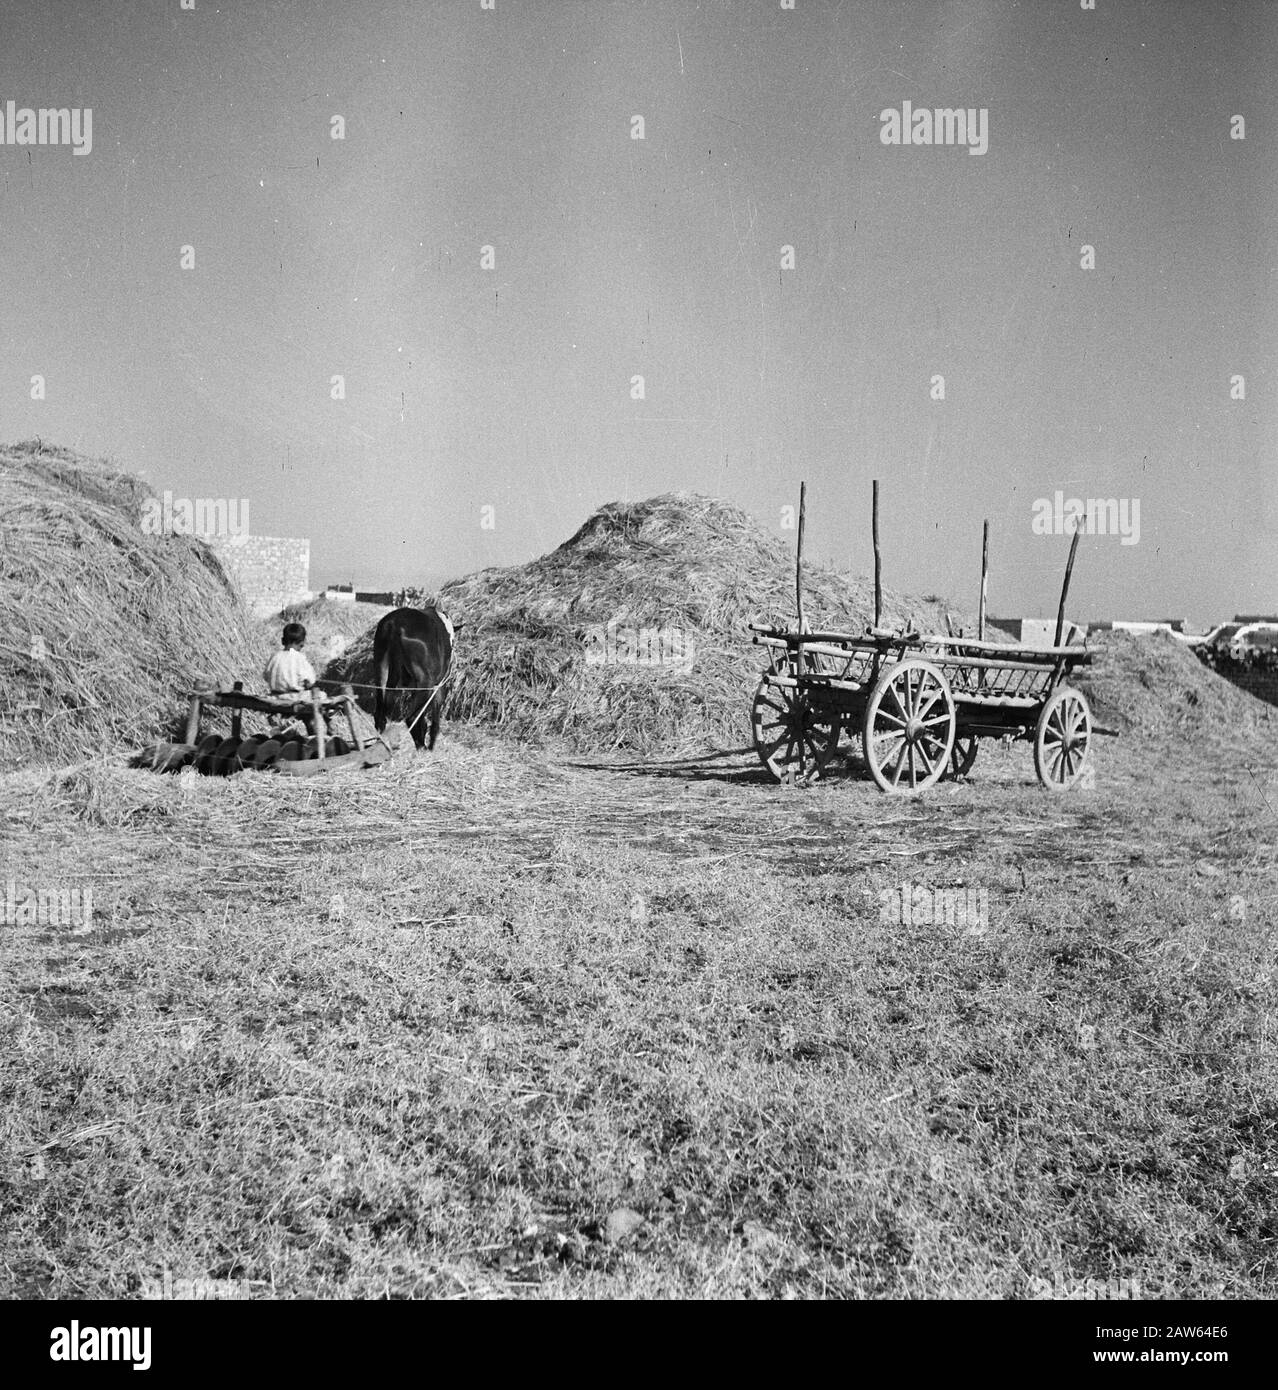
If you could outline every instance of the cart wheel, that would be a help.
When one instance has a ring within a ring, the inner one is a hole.
[[[955,707],[948,683],[939,668],[920,658],[908,658],[888,668],[878,680],[867,703],[863,726],[864,759],[877,785],[884,791],[921,790],[936,783],[948,765],[955,735]]]
[[[818,775],[836,752],[841,721],[838,715],[814,711],[806,698],[793,688],[772,686],[766,675],[759,682],[752,708],[752,723],[755,748],[763,764],[778,782],[799,774],[800,722],[802,726],[802,759],[804,773],[809,776]]]
[[[1060,687],[1047,701],[1040,713],[1036,728],[1034,744],[1035,769],[1040,782],[1050,790],[1061,791],[1074,784],[1082,775],[1090,748],[1091,720],[1088,703],[1080,692],[1070,687]]]
[[[954,779],[965,776],[969,773],[977,757],[978,739],[976,735],[956,735],[949,759],[942,775],[943,779]]]

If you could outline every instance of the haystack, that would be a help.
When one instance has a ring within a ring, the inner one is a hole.
[[[265,634],[246,612],[210,549],[195,537],[144,534],[140,526],[141,507],[150,490],[140,479],[97,461],[36,441],[0,449],[0,770],[32,761],[72,761],[105,749],[135,747],[171,727],[197,677],[228,680],[259,669],[269,648]]]
[[[604,506],[558,549],[527,564],[483,571],[446,584],[437,597],[443,610],[466,626],[458,641],[457,664],[447,718],[481,721],[523,739],[562,738],[576,751],[624,750],[676,754],[709,747],[738,748],[749,740],[749,705],[766,652],[751,642],[747,624],[753,619],[794,624],[793,552],[738,507],[710,497],[682,493]],[[691,638],[694,655],[690,668],[587,663],[590,632],[612,624],[621,630],[676,629]],[[812,624],[860,632],[873,620],[873,586],[817,565],[805,566],[805,609]],[[972,617],[935,599],[913,599],[884,590],[884,621],[892,625],[912,619],[923,630],[974,629]],[[372,682],[371,633],[367,633],[324,672],[333,681]]]
[[[1096,663],[1079,674],[1075,681],[1087,696],[1097,722],[1140,737],[1225,740],[1239,733],[1249,735],[1272,728],[1278,717],[1263,703],[1204,665],[1190,648],[1167,632],[1136,635],[1120,631],[1093,634],[1088,643],[1096,653]]]
[[[317,670],[322,669],[327,662],[345,652],[358,638],[367,633],[390,608],[382,605],[335,600],[319,597],[285,607],[269,624],[277,638],[282,625],[293,622],[301,623],[307,630],[306,654]]]

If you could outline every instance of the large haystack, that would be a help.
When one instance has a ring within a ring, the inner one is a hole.
[[[1075,680],[1088,697],[1097,723],[1139,736],[1229,740],[1235,734],[1249,735],[1274,726],[1275,718],[1269,707],[1205,666],[1189,647],[1166,632],[1139,635],[1119,631],[1093,634],[1088,645],[1096,652],[1096,662]]]
[[[485,570],[445,585],[438,598],[445,611],[466,625],[458,641],[457,671],[447,716],[493,724],[523,739],[562,736],[578,751],[628,750],[675,753],[708,746],[740,747],[749,739],[749,707],[757,674],[765,663],[765,650],[752,644],[747,625],[752,619],[794,623],[793,552],[736,506],[696,494],[668,494],[638,503],[612,503],[602,508],[556,551],[524,565]],[[586,663],[587,629],[611,623],[632,629],[677,628],[691,634],[696,651],[691,669]],[[805,610],[812,624],[861,632],[873,618],[873,586],[817,566],[805,567]],[[945,631],[973,619],[933,599],[909,599],[885,590],[884,621],[893,624],[912,618],[923,629]],[[371,680],[369,633],[325,674],[367,683]]]
[[[145,535],[140,526],[141,506],[149,491],[140,479],[67,450],[29,442],[0,450],[0,770],[31,761],[69,761],[100,751],[140,745],[171,726],[197,676],[227,679],[258,671],[265,659],[264,633],[245,611],[209,549],[194,537]]]

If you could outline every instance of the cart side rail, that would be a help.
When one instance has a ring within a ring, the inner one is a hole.
[[[1041,665],[1064,661],[1067,665],[1092,664],[1096,653],[1080,645],[1032,646],[1014,643],[998,644],[969,639],[914,632],[898,632],[868,627],[861,633],[825,631],[800,631],[771,624],[752,622],[747,626],[754,633],[756,642],[788,646],[801,645],[807,650],[814,650],[817,644],[836,644],[880,649],[898,646],[923,649],[923,653],[935,649],[954,652],[957,659],[964,653],[995,659],[995,664],[1010,662]]]

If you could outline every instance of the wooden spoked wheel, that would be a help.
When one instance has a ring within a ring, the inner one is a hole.
[[[950,779],[966,776],[970,771],[977,757],[979,739],[974,735],[956,735],[946,767],[943,778]]]
[[[1034,739],[1034,756],[1036,773],[1041,783],[1050,790],[1059,791],[1070,787],[1082,776],[1090,749],[1091,733],[1091,718],[1088,703],[1080,692],[1069,687],[1061,687],[1048,699],[1039,716]]]
[[[755,749],[764,765],[777,781],[818,776],[837,749],[841,721],[838,713],[813,709],[810,701],[795,688],[773,685],[766,675],[759,682],[752,708],[752,724]]]
[[[909,658],[888,668],[877,681],[866,707],[863,726],[864,759],[878,787],[887,792],[917,791],[933,785],[947,768],[955,738],[955,707],[948,682],[936,666],[919,658]]]

